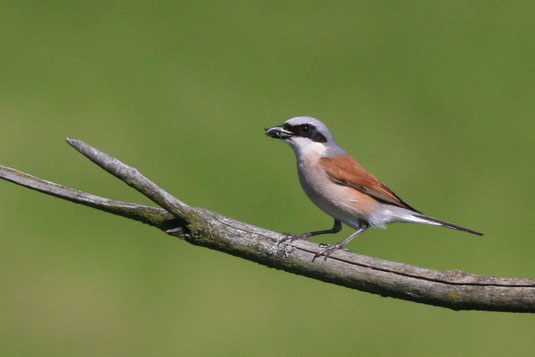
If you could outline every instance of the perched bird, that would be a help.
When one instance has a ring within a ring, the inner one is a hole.
[[[467,232],[478,235],[482,233],[428,216],[411,207],[374,176],[366,170],[339,146],[325,124],[319,120],[311,117],[302,116],[289,119],[281,125],[265,129],[266,135],[284,141],[292,147],[296,155],[299,180],[304,191],[313,203],[334,219],[334,227],[330,229],[294,235],[290,234],[282,240],[291,240],[329,233],[338,233],[341,229],[341,222],[357,230],[336,245],[324,244],[326,248],[316,254],[315,258],[322,255],[326,258],[334,251],[342,247],[370,227],[386,228],[386,224],[400,222],[435,225]]]

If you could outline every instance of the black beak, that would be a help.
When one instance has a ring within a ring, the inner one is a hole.
[[[264,129],[266,135],[276,139],[284,139],[282,140],[289,138],[292,134],[293,133],[282,128],[282,125],[279,126],[277,126],[270,128],[266,128]]]

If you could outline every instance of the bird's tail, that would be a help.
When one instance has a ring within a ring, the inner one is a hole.
[[[413,216],[428,222],[424,223],[441,226],[448,228],[466,232],[481,236],[484,234],[473,230],[444,221],[429,216],[423,215],[425,214],[414,213]]]

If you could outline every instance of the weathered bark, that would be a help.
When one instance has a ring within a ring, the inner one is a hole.
[[[105,170],[127,183],[163,208],[158,208],[104,198],[56,184],[4,166],[0,165],[0,178],[67,200],[152,225],[171,235],[181,238],[192,244],[211,248],[282,270],[363,291],[458,310],[478,310],[524,312],[535,312],[535,279],[508,278],[479,276],[456,270],[443,272],[356,254],[344,250],[336,251],[327,259],[312,259],[322,248],[317,244],[304,240],[280,243],[281,234],[235,220],[205,209],[189,206],[168,193],[146,178],[137,170],[102,152],[80,141],[67,139],[68,143]]]

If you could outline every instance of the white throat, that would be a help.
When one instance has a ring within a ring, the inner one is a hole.
[[[298,159],[302,158],[302,157],[312,153],[322,156],[326,152],[327,148],[325,144],[320,142],[316,142],[311,140],[307,138],[299,137],[293,137],[289,140],[285,140],[293,149]]]

